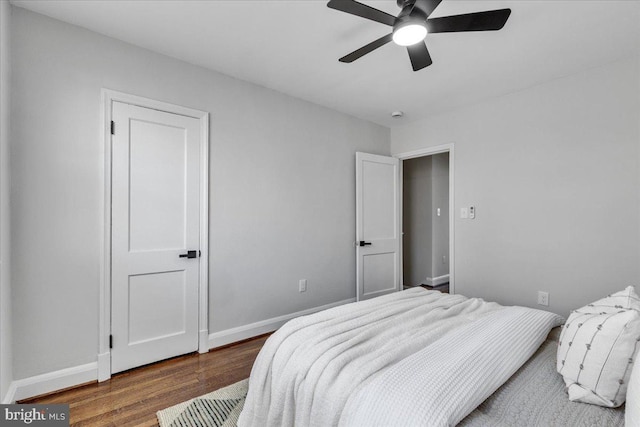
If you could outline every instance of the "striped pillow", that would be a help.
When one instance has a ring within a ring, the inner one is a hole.
[[[570,400],[610,407],[617,407],[625,403],[627,385],[636,355],[640,346],[640,300],[633,287],[629,286],[624,291],[618,292],[572,312],[561,333],[557,356],[557,369],[564,379]]]

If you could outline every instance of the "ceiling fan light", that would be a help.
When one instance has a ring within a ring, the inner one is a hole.
[[[393,41],[397,44],[401,46],[409,46],[417,43],[425,39],[427,34],[427,30],[426,26],[419,24],[408,24],[395,29],[393,33]]]

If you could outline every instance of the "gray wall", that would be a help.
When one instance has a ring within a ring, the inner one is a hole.
[[[139,48],[14,7],[13,56],[12,202],[15,378],[21,378],[97,360],[98,298],[101,224],[102,160],[100,89],[104,87],[211,112],[210,247],[210,333],[355,297],[355,212],[355,150],[389,155],[390,133],[388,129]],[[307,293],[298,293],[298,282],[302,278],[309,280]]]
[[[405,286],[420,286],[428,278],[435,278],[449,274],[449,202],[449,156],[447,152],[435,155],[403,160],[403,273]],[[440,216],[437,216],[437,208],[441,209]],[[443,256],[447,257],[443,264]]]
[[[432,156],[432,162],[432,278],[444,276],[449,274],[449,153],[442,153]],[[437,216],[437,209],[440,208],[440,216]]]
[[[400,153],[445,143],[455,143],[455,285],[457,293],[513,304],[536,306],[537,290],[550,291],[550,310],[565,315],[571,310],[610,293],[639,282],[640,202],[639,182],[640,110],[640,59],[635,57],[605,65],[460,110],[432,117],[392,129],[392,153]],[[476,205],[477,219],[459,219],[460,207]]]
[[[0,0],[0,402],[4,399],[13,378],[12,370],[11,307],[10,262],[9,191],[9,149],[10,127],[10,46],[11,8],[8,1]]]
[[[432,223],[434,215],[432,211],[432,156],[404,160],[402,164],[403,184],[403,253],[403,277],[405,286],[419,286],[428,277],[432,277],[432,238],[433,230]]]

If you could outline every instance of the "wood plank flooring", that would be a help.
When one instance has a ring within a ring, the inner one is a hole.
[[[449,293],[449,282],[434,286],[424,285],[419,285],[426,289],[431,290],[437,290],[441,292],[442,293]]]
[[[158,426],[155,412],[231,384],[248,377],[255,358],[269,335],[262,336],[203,354],[193,354],[182,356],[114,375],[110,380],[102,383],[93,383],[61,392],[22,401],[19,403],[57,403],[70,404],[70,420],[72,426]]]

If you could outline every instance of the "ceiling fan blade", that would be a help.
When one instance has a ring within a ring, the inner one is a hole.
[[[330,8],[344,12],[381,23],[391,26],[395,24],[396,17],[379,10],[353,0],[330,0],[327,5]]]
[[[413,45],[407,46],[407,48],[412,65],[414,71],[417,71],[428,66],[432,64],[432,60],[431,58],[425,42],[424,41]]]
[[[388,34],[368,44],[345,56],[339,59],[339,62],[350,63],[369,53],[378,48],[388,43],[392,40],[392,34]]]
[[[427,28],[429,33],[459,32],[472,31],[485,31],[500,30],[505,24],[511,13],[511,9],[502,9],[497,10],[457,15],[427,19]]]
[[[436,7],[440,4],[442,0],[416,0],[414,5],[414,9],[419,9],[427,18],[434,11]]]

